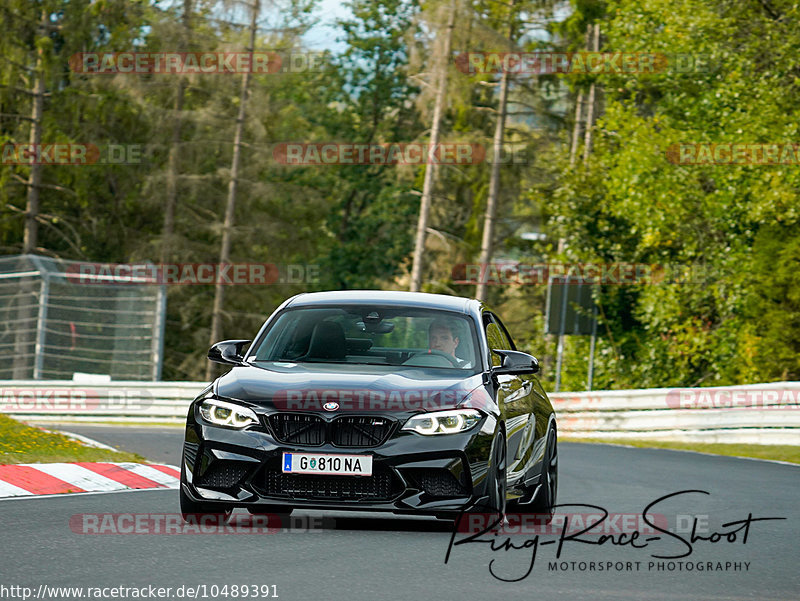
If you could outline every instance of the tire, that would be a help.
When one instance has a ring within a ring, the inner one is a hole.
[[[541,484],[537,497],[531,505],[531,509],[536,513],[552,516],[557,500],[558,478],[558,463],[557,440],[556,432],[554,429],[549,432],[547,440],[545,454],[543,459]]]
[[[179,493],[180,497],[180,508],[183,520],[188,523],[195,523],[204,516],[209,515],[222,515],[220,523],[226,523],[231,515],[233,510],[232,506],[219,503],[215,503],[197,502],[190,498],[184,491],[184,484],[186,484],[185,471],[185,467],[182,463]]]

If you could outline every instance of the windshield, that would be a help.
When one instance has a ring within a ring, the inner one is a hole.
[[[250,353],[249,359],[259,362],[334,363],[361,365],[387,365],[467,370],[474,372],[478,364],[476,334],[472,321],[463,315],[439,310],[358,305],[329,308],[297,308],[284,311],[269,328],[255,351]]]

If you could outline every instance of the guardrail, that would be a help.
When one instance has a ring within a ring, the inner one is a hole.
[[[185,421],[189,403],[206,387],[208,383],[188,382],[150,382],[132,381],[78,382],[67,380],[9,380],[0,382],[0,412],[39,422],[110,422],[181,423]]]
[[[653,389],[562,393],[549,395],[556,410],[561,435],[576,438],[651,439],[682,441],[800,445],[800,382],[780,382],[776,383],[713,388]],[[180,423],[184,421],[189,404],[207,384],[194,382],[92,382],[18,380],[0,382],[0,411],[33,421]]]
[[[776,383],[708,388],[674,388],[566,393],[549,395],[557,412],[560,434],[576,438],[638,439],[684,441],[714,443],[773,444],[800,445],[800,382],[780,382]]]

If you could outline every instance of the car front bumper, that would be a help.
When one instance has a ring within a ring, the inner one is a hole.
[[[296,508],[377,511],[387,511],[402,514],[452,515],[457,512],[483,506],[487,497],[486,484],[490,452],[498,424],[492,416],[485,416],[480,423],[465,433],[425,436],[395,428],[393,434],[380,446],[351,448],[325,444],[317,446],[283,444],[274,438],[268,427],[236,430],[208,425],[194,413],[194,403],[188,415],[185,436],[181,487],[192,500],[235,507],[268,508],[278,506]],[[343,476],[282,474],[281,465],[283,452],[371,455],[373,459],[373,476]]]

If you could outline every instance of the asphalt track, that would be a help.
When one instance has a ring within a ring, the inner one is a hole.
[[[795,600],[800,599],[800,509],[800,467],[764,462],[671,451],[561,443],[559,502],[601,506],[612,513],[641,514],[651,501],[679,490],[698,489],[711,494],[687,493],[662,502],[650,513],[663,513],[672,525],[676,514],[708,515],[710,532],[734,530],[721,524],[753,517],[783,517],[787,520],[752,522],[745,544],[739,531],[736,542],[695,542],[691,556],[680,559],[654,559],[651,555],[679,555],[688,547],[668,534],[640,549],[565,541],[558,563],[567,562],[566,571],[549,569],[555,557],[558,535],[541,535],[536,563],[528,576],[517,582],[503,582],[490,575],[489,563],[497,575],[510,580],[524,575],[530,564],[532,548],[493,552],[485,542],[454,546],[448,564],[443,563],[451,537],[448,524],[427,518],[412,519],[374,514],[298,512],[292,516],[298,531],[256,535],[189,534],[185,535],[79,534],[69,528],[70,517],[82,513],[177,513],[177,491],[155,490],[0,501],[3,520],[0,584],[37,587],[41,584],[86,587],[211,585],[277,585],[278,599],[367,601],[476,599],[653,600]],[[154,460],[176,464],[183,432],[179,429],[103,428],[84,426],[64,428],[136,452]],[[599,563],[622,562],[622,570],[596,571]],[[509,535],[510,542],[519,547],[536,535]],[[303,531],[310,518],[323,522],[324,528]],[[723,570],[696,571],[697,562],[708,563]],[[562,511],[587,512],[586,508],[564,507]]]

